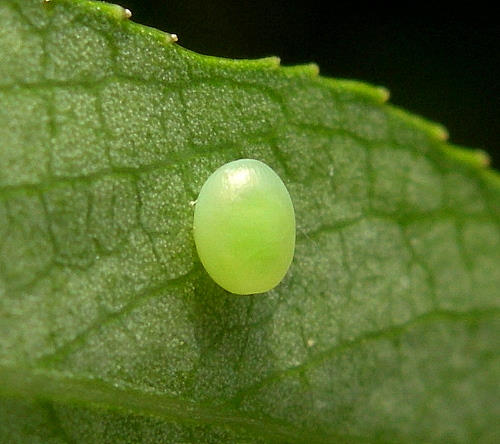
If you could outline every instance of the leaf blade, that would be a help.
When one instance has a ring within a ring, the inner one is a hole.
[[[17,397],[42,397],[45,404],[26,407],[41,410],[49,436],[65,441],[76,439],[90,420],[75,421],[63,411],[78,401],[77,397],[58,399],[56,387],[51,393],[21,386],[33,371],[113,387],[109,399],[120,393],[160,396],[207,409],[212,422],[200,432],[186,424],[189,414],[170,422],[180,435],[156,429],[149,436],[146,425],[159,413],[135,407],[110,419],[109,429],[122,441],[133,429],[137,441],[171,438],[198,442],[242,439],[287,441],[374,440],[465,441],[494,435],[494,409],[483,415],[495,387],[495,336],[499,259],[498,177],[442,143],[446,135],[442,128],[384,104],[387,92],[358,82],[321,79],[312,67],[280,68],[276,59],[234,61],[198,56],[173,45],[168,35],[127,22],[121,9],[97,2],[53,0],[44,11],[39,2],[6,1],[0,7],[0,22],[11,32],[0,34],[0,48],[11,63],[2,65],[0,137],[0,202],[0,328],[0,361],[5,382],[0,392],[17,385]],[[286,181],[296,206],[299,233],[295,263],[284,284],[268,295],[237,299],[222,292],[205,274],[196,259],[191,238],[192,202],[208,174],[221,164],[238,157],[257,157],[274,167]],[[457,323],[431,323],[416,334],[402,334],[401,328],[437,313],[456,313]],[[98,392],[75,417],[88,415],[104,427],[109,418],[94,406],[105,393]],[[463,379],[433,398],[432,370],[443,384],[451,378]],[[401,331],[394,344],[382,335],[373,350],[363,344],[385,331]],[[441,367],[430,362],[438,342],[446,352]],[[399,398],[398,385],[404,387],[412,405]],[[471,408],[455,401],[468,392]],[[227,408],[233,413],[220,420],[214,412]],[[341,359],[328,354],[328,350],[345,350]],[[457,361],[458,349],[471,356]],[[419,367],[426,369],[425,377],[415,376]],[[231,425],[230,417],[237,416],[242,424]],[[471,320],[466,313],[487,313]],[[295,375],[274,381],[274,374]],[[418,358],[410,357],[408,346],[412,345]],[[39,56],[23,57],[26,48]],[[360,344],[350,354],[349,343]]]

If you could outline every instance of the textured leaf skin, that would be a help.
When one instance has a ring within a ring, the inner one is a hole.
[[[169,35],[130,23],[121,7],[83,1],[0,0],[0,443],[345,442],[498,442],[499,393],[500,179],[482,166],[483,155],[445,145],[443,129],[384,104],[387,92],[360,83],[319,78],[314,66],[280,68],[277,60],[231,61],[195,55],[175,45]],[[284,283],[265,295],[234,297],[216,286],[198,263],[192,239],[192,201],[211,172],[224,163],[242,157],[256,158],[269,164],[285,180],[296,209],[298,236],[295,259]]]

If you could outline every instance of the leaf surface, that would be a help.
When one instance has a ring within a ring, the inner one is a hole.
[[[356,82],[320,78],[314,65],[283,68],[275,58],[252,61],[223,60],[197,55],[179,47],[170,35],[132,23],[120,6],[77,0],[0,0],[0,442],[91,443],[142,442],[494,442],[498,440],[499,394],[500,178],[483,167],[484,155],[447,145],[444,129],[385,104],[387,91]],[[275,169],[289,188],[296,210],[298,234],[295,260],[284,282],[269,293],[241,298],[227,293],[211,281],[197,259],[192,238],[193,202],[206,178],[221,164],[242,157],[261,159]]]

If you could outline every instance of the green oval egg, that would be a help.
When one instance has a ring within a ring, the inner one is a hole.
[[[225,164],[214,172],[203,185],[196,203],[194,215],[194,237],[199,257],[208,273],[218,285],[235,294],[250,294],[266,292],[279,284],[285,275],[292,261],[295,247],[295,217],[293,205],[289,193],[279,176],[268,166],[260,161],[249,159],[242,159]]]

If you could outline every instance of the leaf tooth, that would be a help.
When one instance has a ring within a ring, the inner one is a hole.
[[[107,7],[109,7],[108,11],[109,10],[112,16],[118,20],[127,20],[131,18],[132,17],[132,13],[129,9],[121,7],[122,6],[108,4]]]
[[[265,57],[252,60],[254,61],[260,65],[266,65],[271,68],[280,68],[281,66],[281,61],[280,57],[275,56],[271,56],[269,57]]]
[[[464,148],[454,145],[447,145],[442,148],[447,152],[447,154],[451,157],[463,163],[474,166],[480,168],[487,168],[490,164],[491,159],[487,153],[482,150],[478,149],[470,149]]]
[[[277,56],[271,56],[266,58],[264,58],[268,60],[270,64],[274,64],[277,68],[278,67],[281,65],[281,58]]]
[[[424,132],[431,138],[443,142],[448,139],[448,131],[443,125],[428,120],[420,116],[412,114],[396,106],[388,105],[388,109],[391,114],[400,120],[401,120],[412,127]]]
[[[311,77],[318,77],[320,69],[316,63],[306,63],[308,64],[295,65],[293,66],[281,67],[288,72],[287,73],[304,76]]]
[[[449,135],[448,131],[445,126],[441,124],[427,120],[427,119],[418,116],[414,116],[415,118],[415,122],[418,121],[418,126],[420,126],[422,130],[426,131],[433,139],[437,139],[438,141],[445,142],[449,139]]]
[[[391,96],[389,89],[386,88],[382,86],[379,86],[375,88],[378,89],[378,90],[382,103],[386,103],[390,98],[390,94]]]
[[[106,4],[106,6],[112,17],[113,17],[118,20],[127,20],[131,18],[132,17],[132,13],[129,9],[121,7],[122,6],[111,4]]]
[[[361,96],[373,100],[377,103],[384,104],[389,98],[390,94],[387,88],[380,86],[374,86],[360,81],[347,79],[341,79],[325,77],[319,77],[319,81],[325,85],[336,90],[342,90],[360,95]]]
[[[448,140],[449,136],[448,130],[442,125],[437,123],[431,122],[427,122],[430,128],[429,128],[437,139],[444,142]]]
[[[92,13],[103,13],[117,20],[129,20],[132,16],[132,12],[128,9],[118,5],[104,2],[103,1],[87,0],[42,0],[43,5],[62,4],[60,5],[74,6],[76,4],[81,7]]]

